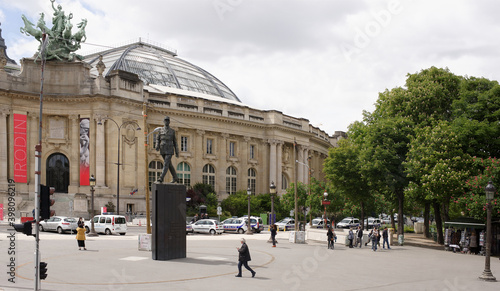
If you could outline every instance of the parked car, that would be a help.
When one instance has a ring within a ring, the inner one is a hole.
[[[369,226],[367,227],[369,228],[380,227],[381,223],[381,220],[377,218],[371,217],[367,217],[369,218],[365,219],[365,225]]]
[[[103,233],[107,235],[119,233],[121,235],[125,235],[127,231],[126,217],[119,215],[97,215],[93,217],[95,231],[98,233]],[[89,233],[91,226],[91,221],[86,221],[85,224],[86,232]]]
[[[76,232],[77,224],[77,219],[75,218],[60,216],[54,216],[39,222],[39,230],[42,231],[56,231],[60,234],[64,233],[68,231],[72,233]]]
[[[324,219],[320,217],[319,217],[312,219],[312,228],[324,228]],[[329,219],[327,219],[327,228],[331,224]]]
[[[201,219],[191,225],[193,230],[193,232],[204,233],[209,233],[213,235],[216,234],[221,234],[224,230],[222,225],[219,221],[212,219]]]
[[[295,227],[295,223],[294,219],[290,218],[285,218],[275,223],[276,227],[277,225],[278,230],[293,230]]]
[[[192,225],[186,222],[186,234],[191,233],[193,233]]]
[[[258,233],[260,233],[262,230],[263,232],[264,227],[262,219],[259,217],[257,217],[251,216],[250,220],[250,224],[253,232]],[[248,224],[248,220],[246,216],[244,217],[240,217],[246,222],[244,223]]]
[[[351,217],[347,217],[345,218],[337,224],[337,227],[340,228],[349,228],[358,227],[359,225],[359,220],[360,219]]]
[[[246,220],[245,220],[241,218],[233,218],[225,220],[225,221],[223,225],[224,232],[233,233],[237,233],[242,234],[246,232],[248,228]]]

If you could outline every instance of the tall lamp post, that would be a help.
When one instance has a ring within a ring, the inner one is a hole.
[[[327,207],[325,206],[330,204],[330,201],[327,201],[328,192],[327,194],[326,190],[323,195],[324,195],[324,199],[322,204],[324,205],[324,215],[323,219],[324,223],[323,228],[326,228],[327,226],[326,208]]]
[[[250,187],[247,189],[248,203],[248,211],[247,222],[248,224],[247,229],[247,233],[248,235],[252,235],[253,233],[251,226],[250,207],[250,200],[252,192],[252,189]]]
[[[487,203],[487,222],[486,251],[485,264],[485,268],[482,274],[479,279],[486,281],[496,281],[496,278],[492,274],[490,267],[490,263],[491,241],[491,201],[493,200],[496,189],[491,180],[490,180],[485,188],[486,197]]]
[[[93,174],[92,174],[89,179],[89,183],[91,188],[91,229],[89,234],[87,235],[90,236],[98,236],[98,235],[95,231],[94,223],[94,219],[93,218],[95,214],[94,211],[94,196],[95,188],[94,188],[96,184],[96,179]]]
[[[296,159],[296,163],[302,164],[308,168],[308,196],[312,195],[311,194],[311,169],[309,165],[301,162],[297,160]],[[310,218],[310,226],[312,226],[312,213],[311,208],[312,210],[312,205],[310,205],[310,212],[309,210]],[[310,163],[311,158],[309,155],[308,160]],[[304,220],[306,220],[305,215],[306,215],[304,212]]]
[[[270,223],[272,226],[275,222],[274,207],[274,197],[276,193],[276,187],[274,183],[274,181],[272,181],[270,185],[271,203],[271,216]]]
[[[136,121],[127,121],[123,122],[120,126],[114,119],[107,117],[102,118],[105,120],[111,120],[117,126],[118,132],[117,144],[118,146],[117,153],[118,151],[117,162],[117,198],[116,213],[119,214],[119,210],[120,182],[120,149],[121,129],[124,125],[133,124],[137,125],[137,131],[142,130]],[[98,125],[102,125],[102,121],[100,120],[99,119]]]

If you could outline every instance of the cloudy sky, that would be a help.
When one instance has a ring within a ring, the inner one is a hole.
[[[492,0],[471,1],[451,0],[398,0],[171,0],[56,0],[67,14],[72,13],[74,25],[82,18],[87,18],[87,40],[78,53],[92,52],[136,41],[139,37],[177,50],[178,56],[209,71],[231,88],[244,103],[252,107],[265,110],[274,109],[294,117],[306,118],[314,125],[332,134],[336,131],[346,131],[350,123],[362,119],[362,110],[373,111],[379,93],[395,87],[404,86],[406,75],[432,66],[447,67],[455,74],[482,77],[494,80],[500,80],[500,36],[499,4]],[[23,15],[36,24],[40,12],[45,12],[45,19],[49,28],[53,11],[50,0],[0,0],[0,26],[9,57],[15,60],[33,56],[39,44],[33,39],[20,33]]]

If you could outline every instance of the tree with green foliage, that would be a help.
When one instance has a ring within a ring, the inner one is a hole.
[[[452,206],[457,212],[461,212],[461,215],[476,218],[474,219],[486,220],[486,207],[487,203],[485,195],[485,187],[491,179],[498,190],[500,184],[500,160],[496,158],[489,158],[485,159],[476,157],[472,158],[472,159],[473,167],[477,169],[476,175],[469,178],[466,183],[467,190],[462,195],[455,195],[451,197],[452,201]],[[497,190],[494,200],[492,202],[492,219],[500,218],[500,203]]]
[[[449,218],[448,213],[449,201],[452,196],[456,196],[463,192],[463,181],[469,176],[470,158],[468,154],[463,152],[461,142],[458,135],[453,129],[449,122],[445,121],[440,121],[433,127],[429,126],[416,129],[415,134],[412,138],[406,162],[404,163],[411,181],[406,191],[410,195],[414,197],[422,197],[426,200],[431,202],[434,208],[439,243],[443,243],[442,221],[441,216],[445,221]]]
[[[364,223],[365,207],[368,202],[372,200],[370,193],[370,188],[366,179],[362,172],[362,164],[360,158],[360,148],[358,147],[353,139],[344,139],[339,142],[339,147],[329,149],[329,156],[325,159],[324,166],[324,170],[326,177],[336,189],[348,195],[347,199],[351,199],[352,202],[360,208],[362,225]]]

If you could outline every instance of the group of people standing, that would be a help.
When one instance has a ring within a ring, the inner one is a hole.
[[[368,241],[364,242],[366,247],[371,239],[372,245],[372,251],[377,251],[377,247],[380,246],[380,238],[383,237],[383,248],[384,250],[387,243],[387,249],[391,249],[389,244],[388,235],[388,229],[386,226],[383,230],[381,235],[380,228],[374,227],[370,232],[368,236]],[[357,247],[361,248],[363,239],[363,228],[359,225],[355,234],[353,230],[354,229],[350,228],[347,237],[349,241],[349,248]],[[328,232],[327,235],[328,237]]]

